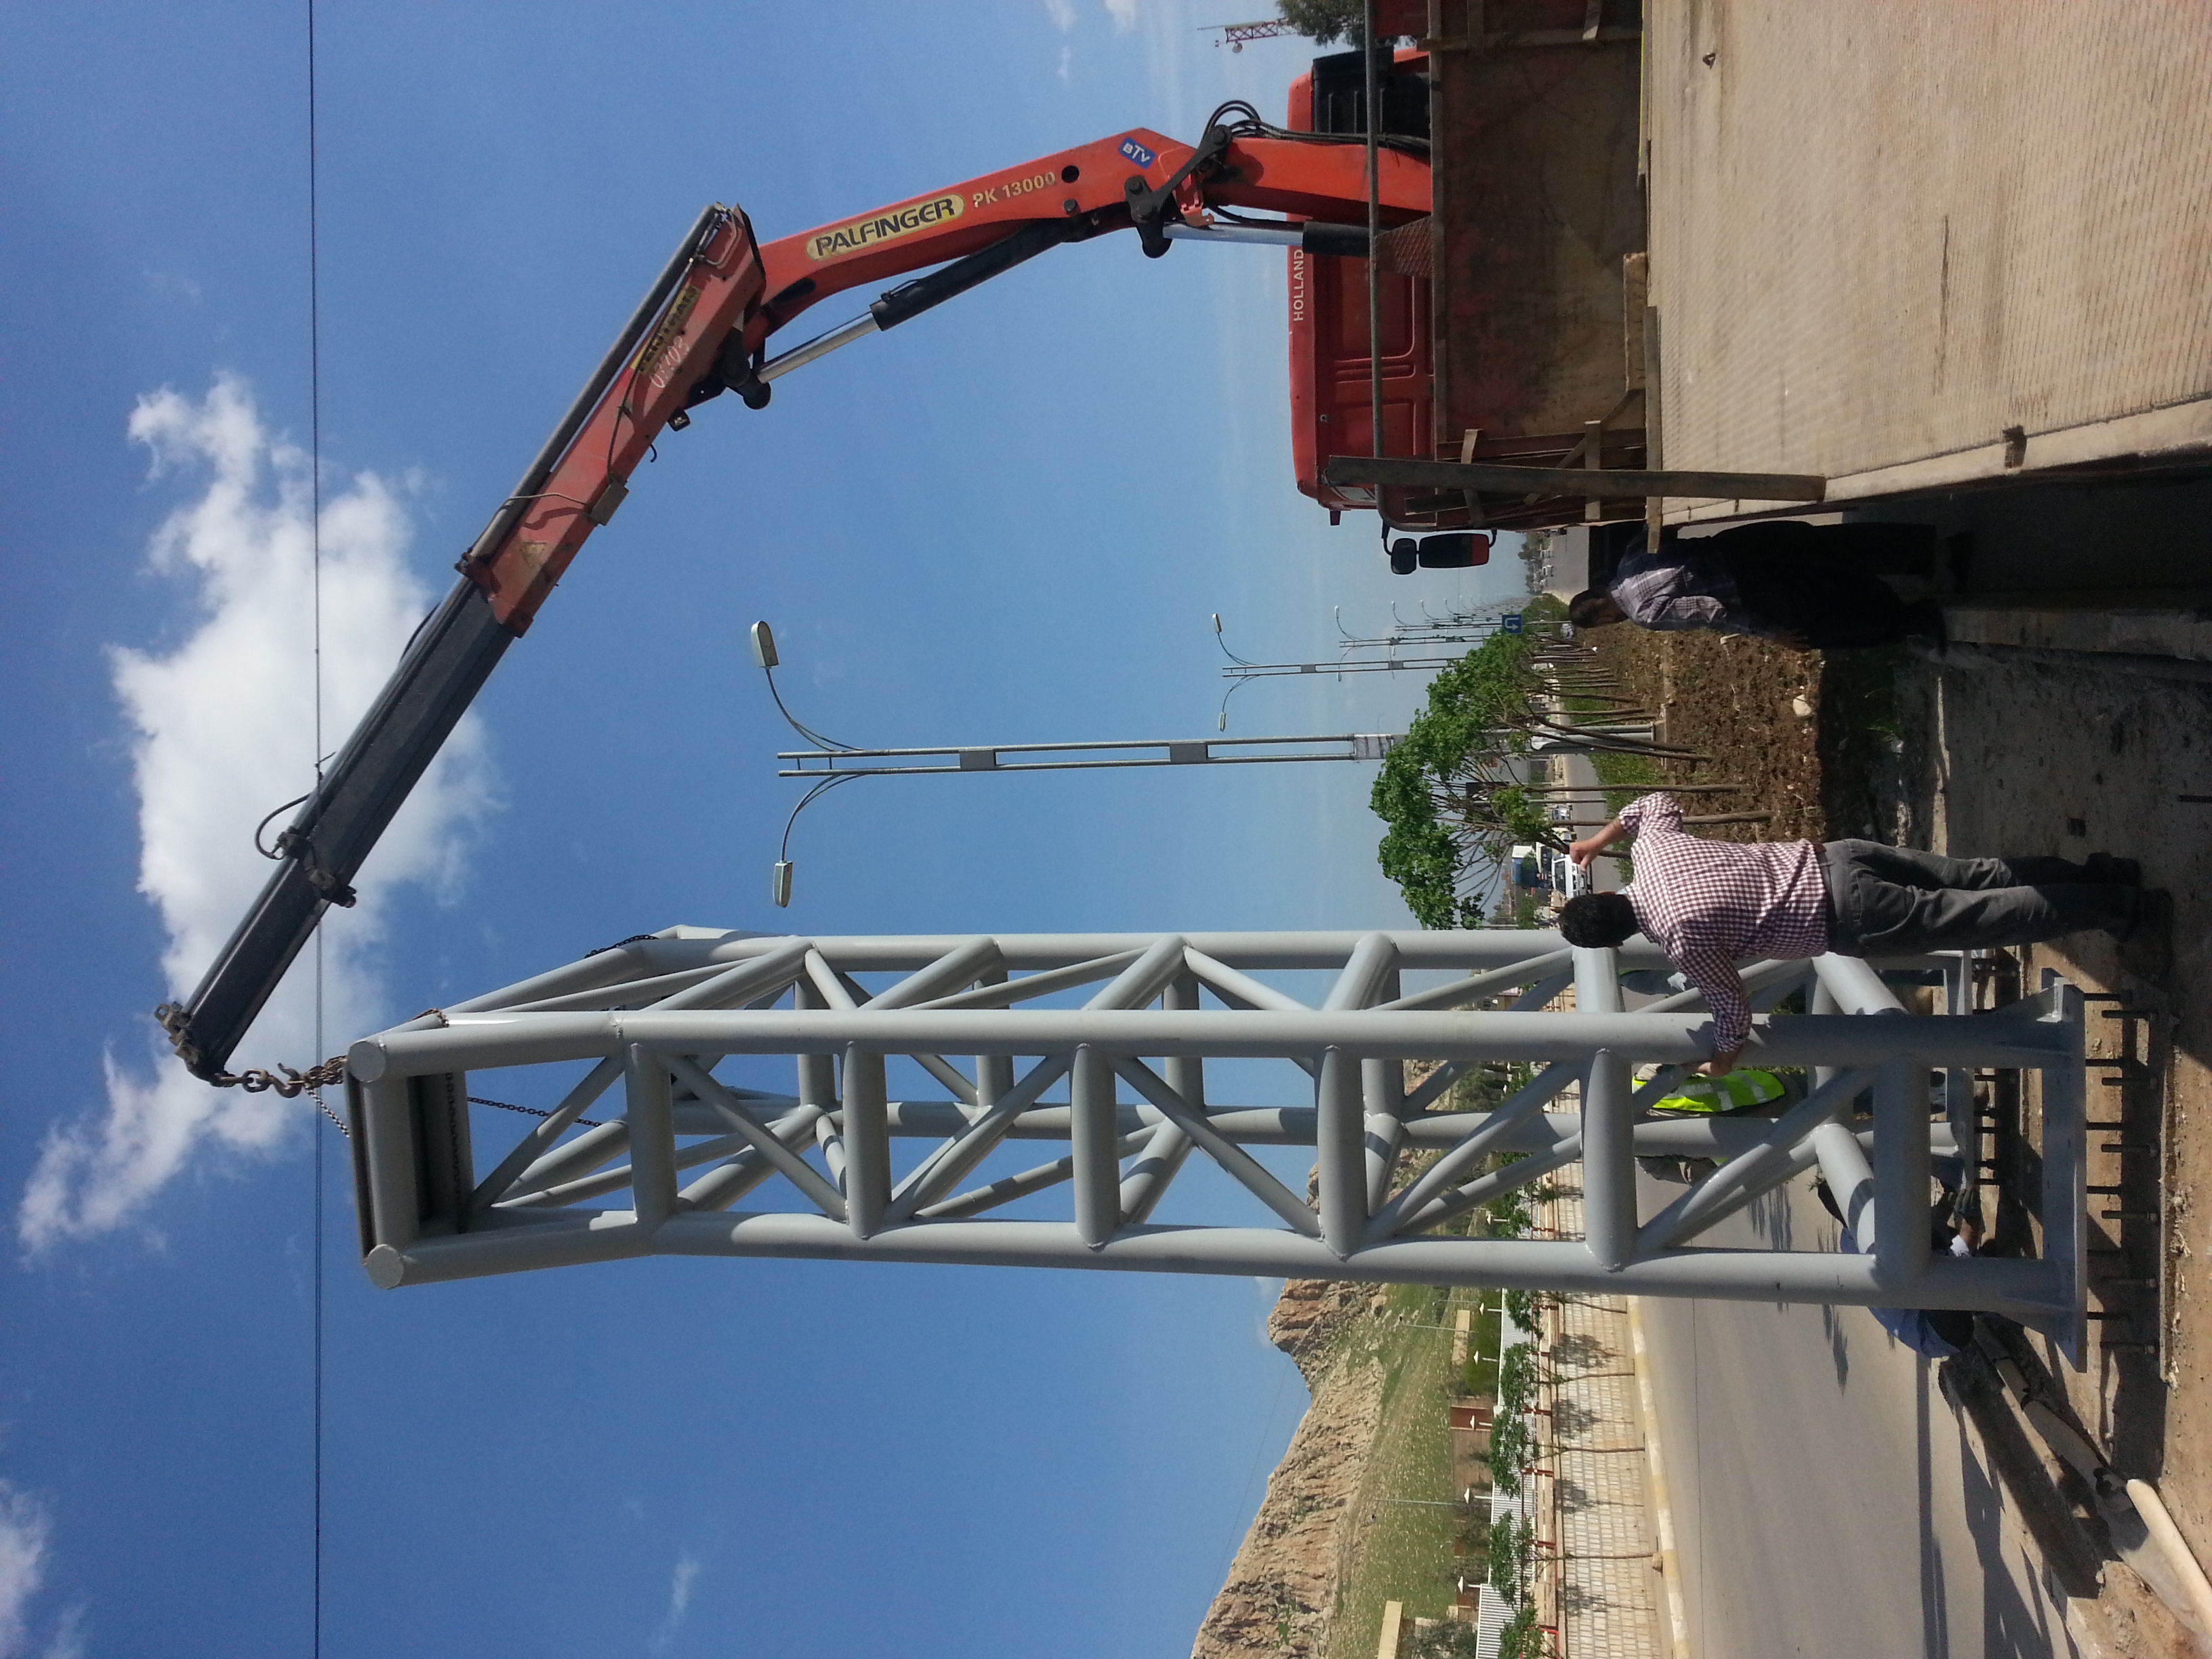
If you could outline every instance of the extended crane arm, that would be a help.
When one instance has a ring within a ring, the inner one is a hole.
[[[157,1011],[179,1056],[197,1076],[228,1083],[228,1060],[330,904],[352,904],[354,876],[510,643],[521,635],[585,541],[623,503],[632,471],[663,428],[688,426],[687,409],[731,388],[757,408],[775,374],[866,332],[890,327],[1056,244],[1133,226],[1150,255],[1165,252],[1167,230],[1218,205],[1348,222],[1364,217],[1368,184],[1358,144],[1282,137],[1251,124],[1214,124],[1195,147],[1138,129],[760,246],[742,212],[717,205],[704,211],[553,434],[459,565],[463,578],[412,638],[392,678],[276,845],[280,865],[186,1002]],[[880,296],[864,318],[776,361],[764,356],[769,337],[830,295],[934,264],[943,267]],[[1426,161],[1386,149],[1375,181],[1385,222],[1395,224],[1429,210]]]

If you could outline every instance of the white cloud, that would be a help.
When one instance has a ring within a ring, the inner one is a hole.
[[[687,1553],[678,1558],[673,1569],[667,1611],[651,1645],[655,1653],[665,1650],[687,1614],[695,1584],[702,1570],[702,1563]]]
[[[1063,45],[1060,51],[1056,71],[1058,77],[1065,82],[1071,80],[1072,59],[1072,47]]]
[[[1127,33],[1133,29],[1139,21],[1140,7],[1139,0],[1103,0],[1103,5],[1117,32]]]
[[[52,1639],[45,1650],[42,1659],[84,1659],[86,1650],[83,1634],[84,1609],[80,1606],[74,1606],[64,1611]]]
[[[1078,15],[1073,0],[1043,0],[1045,9],[1055,27],[1063,33],[1072,32],[1077,25]]]
[[[167,935],[161,970],[172,996],[186,995],[272,869],[252,848],[252,829],[268,810],[312,787],[314,759],[313,497],[308,456],[265,429],[246,386],[224,376],[197,403],[167,388],[139,399],[128,434],[151,452],[153,477],[198,474],[204,487],[163,522],[149,544],[149,568],[179,581],[192,623],[172,649],[112,651],[112,684],[131,732],[142,846],[140,890],[155,904]],[[186,1074],[161,1048],[146,1062],[105,1055],[106,1111],[50,1128],[17,1217],[20,1237],[33,1249],[121,1226],[204,1146],[243,1153],[270,1151],[313,1103],[213,1089]],[[380,687],[429,602],[404,562],[411,527],[400,498],[385,480],[365,472],[326,492],[321,512],[323,745],[335,750]],[[489,804],[480,728],[465,720],[360,875],[358,908],[330,912],[325,925],[326,1047],[341,1048],[382,1012],[374,960],[385,894],[402,881],[449,888],[457,877],[465,830]],[[317,1061],[312,970],[305,952],[230,1062],[233,1067]]]
[[[27,1651],[27,1607],[44,1581],[51,1522],[42,1504],[0,1480],[0,1659],[10,1659]]]

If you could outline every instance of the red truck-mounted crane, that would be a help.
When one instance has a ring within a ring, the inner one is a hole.
[[[1370,204],[1381,226],[1398,227],[1429,212],[1426,148],[1401,137],[1381,143],[1370,180],[1364,135],[1271,126],[1246,104],[1218,110],[1195,146],[1137,128],[763,245],[740,210],[715,204],[704,210],[519,483],[458,564],[462,579],[417,630],[386,685],[276,845],[280,865],[187,1000],[157,1011],[180,1059],[204,1079],[297,1091],[299,1077],[227,1072],[228,1058],[329,905],[353,902],[353,877],[507,647],[522,634],[585,542],[623,503],[632,472],[658,435],[690,425],[690,410],[727,391],[759,410],[780,376],[866,334],[892,327],[1057,245],[1130,228],[1152,258],[1181,238],[1288,242],[1304,255],[1365,256]],[[882,293],[859,318],[775,356],[769,340],[836,293],[934,266],[924,275]]]

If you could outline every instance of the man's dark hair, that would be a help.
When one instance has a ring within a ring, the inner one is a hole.
[[[1604,589],[1592,588],[1578,592],[1569,602],[1566,619],[1578,628],[1607,625],[1620,619],[1611,613],[1614,602],[1611,594]]]
[[[1621,892],[1587,893],[1569,900],[1558,914],[1559,932],[1568,945],[1583,948],[1603,948],[1619,945],[1638,931],[1638,922],[1632,902]]]

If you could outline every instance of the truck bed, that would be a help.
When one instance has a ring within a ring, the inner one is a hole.
[[[1661,464],[1665,467],[1822,474],[1833,503],[2029,477],[2212,463],[2212,8],[2133,0],[2090,6],[1877,0],[1812,7],[1796,0],[1651,0],[1647,23],[1650,301],[1657,311]],[[1771,503],[1677,503],[1676,517],[1723,517]]]

